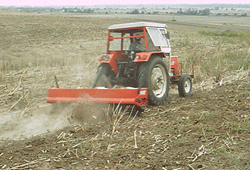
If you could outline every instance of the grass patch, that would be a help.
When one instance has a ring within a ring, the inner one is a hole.
[[[231,70],[235,70],[239,69],[243,67],[244,70],[245,68],[245,70],[249,68],[250,64],[249,54],[246,52],[238,52],[240,53],[234,52],[230,52],[226,54],[222,57],[228,61],[228,65],[230,69]]]
[[[250,127],[249,122],[235,122],[237,123],[233,123],[230,128],[230,133],[235,134],[235,133],[238,134],[248,134],[249,132]]]
[[[225,72],[235,70],[243,69],[247,70],[250,66],[249,52],[250,38],[250,34],[245,32],[223,31],[219,32],[215,30],[199,30],[196,34],[190,33],[186,33],[184,37],[181,33],[176,35],[176,39],[173,43],[173,51],[177,51],[179,54],[176,55],[180,56],[180,62],[184,63],[184,72],[190,72],[190,66],[194,64],[195,77],[194,82],[198,82],[202,81],[205,77],[213,77],[215,82],[219,82],[223,77]]]
[[[241,32],[225,31],[221,31],[221,32],[209,30],[210,31],[200,30],[199,29],[198,33],[203,35],[210,36],[219,37],[226,38],[237,38],[239,40],[246,41],[249,45],[250,43],[250,34],[245,32]],[[229,39],[231,40],[233,39]]]

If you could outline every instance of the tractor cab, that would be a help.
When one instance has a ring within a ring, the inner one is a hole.
[[[107,53],[108,54],[127,54],[128,58],[134,60],[136,56],[137,58],[136,62],[140,62],[139,58],[143,54],[145,59],[145,55],[147,52],[147,60],[152,53],[161,53],[162,57],[167,58],[165,57],[169,56],[171,51],[169,40],[169,34],[166,29],[167,28],[166,24],[153,23],[145,22],[137,22],[135,23],[131,23],[111,25],[108,29]],[[137,55],[136,53],[142,53]],[[140,61],[145,61],[144,59]],[[168,61],[170,58],[168,57]]]
[[[146,52],[155,51],[160,51],[166,53],[170,53],[171,49],[169,43],[169,34],[166,30],[166,24],[151,23],[145,22],[138,22],[136,23],[132,23],[113,25],[108,28],[108,33],[107,52],[108,54],[112,52],[113,51],[133,51],[128,47],[131,47],[131,44],[136,41],[140,40],[140,43],[144,50],[134,50],[137,52],[143,52],[148,51]]]

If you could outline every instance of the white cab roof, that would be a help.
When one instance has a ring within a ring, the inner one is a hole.
[[[135,23],[130,23],[118,24],[112,25],[108,27],[109,30],[118,29],[128,28],[139,27],[154,27],[161,28],[165,28],[168,26],[165,24],[158,23],[148,22],[133,22]]]

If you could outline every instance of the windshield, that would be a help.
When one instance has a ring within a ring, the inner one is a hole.
[[[117,32],[110,32],[110,35],[111,39],[109,43],[109,51],[114,51],[129,50],[131,46],[131,45],[135,40],[137,38],[132,37],[131,39],[131,36],[139,36],[143,33],[141,31],[139,32],[129,32],[125,33]],[[145,42],[143,38],[141,38],[140,44],[144,47],[145,47]]]

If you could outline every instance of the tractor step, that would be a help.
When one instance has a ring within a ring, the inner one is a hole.
[[[54,89],[48,89],[48,96],[46,100],[46,102],[51,102],[49,103],[58,102],[68,103],[73,102],[87,102],[101,103],[132,104],[138,106],[146,106],[147,104],[148,94],[148,90],[147,88],[143,88],[139,89],[138,88],[128,89],[69,89],[58,88]]]

